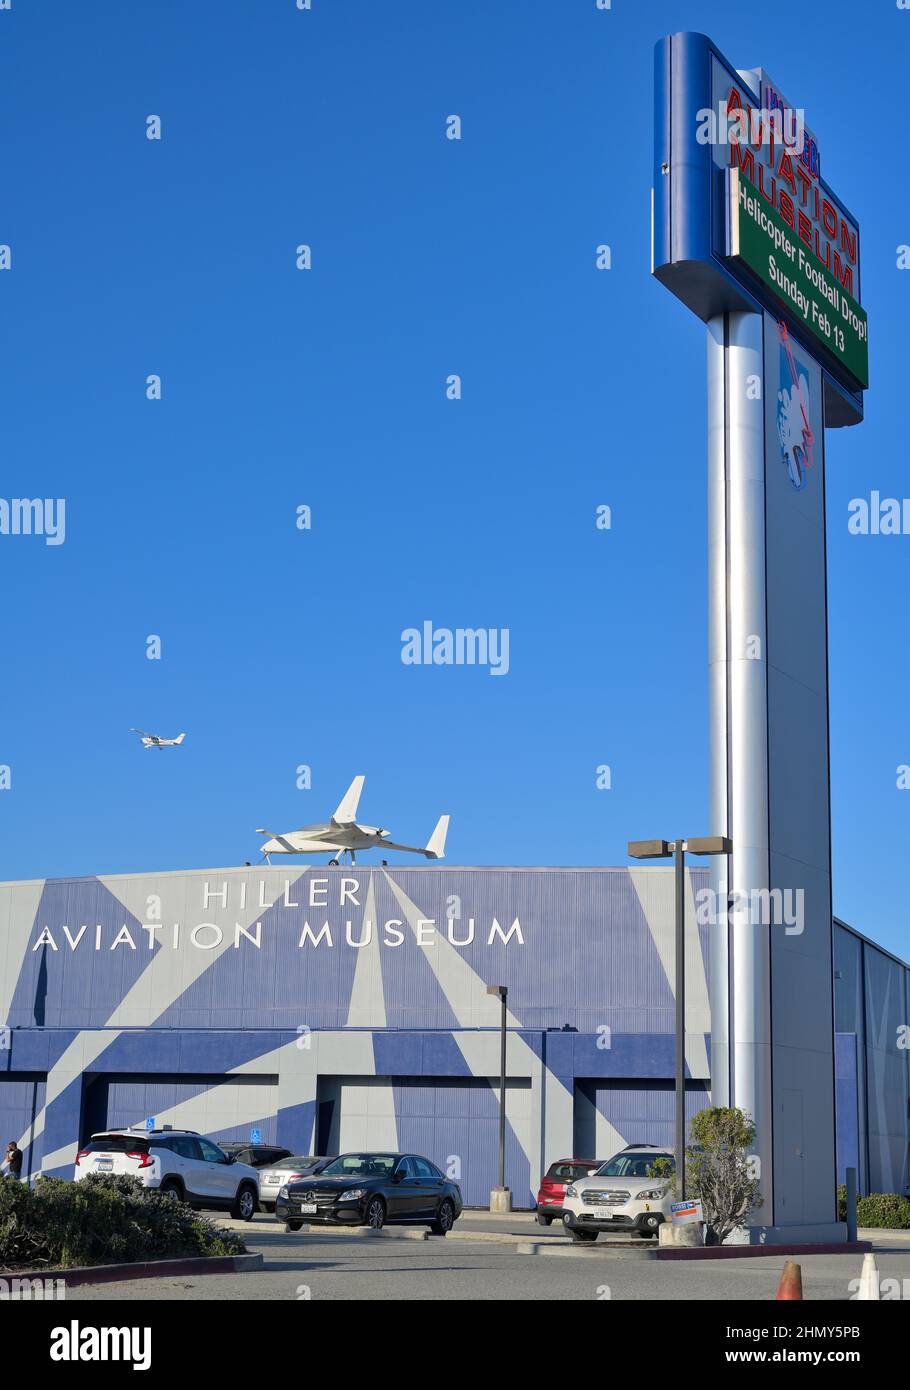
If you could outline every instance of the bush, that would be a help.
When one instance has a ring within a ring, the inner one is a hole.
[[[894,1229],[910,1229],[910,1200],[897,1194],[884,1194],[872,1193],[865,1197],[857,1197],[857,1226],[865,1228]],[[846,1222],[846,1185],[839,1185],[837,1189],[838,1217],[841,1222]]]
[[[93,1175],[77,1182],[42,1177],[30,1191],[28,1185],[10,1177],[0,1177],[0,1266],[59,1267],[126,1262],[173,1257],[242,1254],[246,1248],[239,1234],[219,1228],[184,1203],[145,1187],[135,1178],[124,1175]]]
[[[903,1196],[892,1193],[873,1193],[859,1199],[857,1203],[857,1227],[889,1229],[910,1229],[910,1200]]]

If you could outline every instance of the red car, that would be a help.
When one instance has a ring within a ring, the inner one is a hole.
[[[540,1225],[549,1226],[554,1219],[562,1220],[562,1206],[565,1187],[569,1183],[580,1178],[586,1177],[601,1164],[601,1160],[589,1160],[573,1158],[553,1162],[542,1179],[537,1197],[537,1220]]]

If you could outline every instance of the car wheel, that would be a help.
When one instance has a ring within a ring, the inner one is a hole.
[[[453,1227],[455,1219],[454,1207],[449,1199],[444,1199],[440,1205],[436,1221],[430,1222],[430,1229],[433,1234],[444,1236]]]
[[[538,1211],[536,1215],[536,1220],[539,1225],[549,1227],[554,1219],[552,1215],[548,1215]]]
[[[588,1243],[596,1241],[598,1233],[597,1231],[591,1231],[573,1228],[569,1228],[569,1232],[573,1240],[578,1243]]]
[[[381,1197],[373,1197],[368,1204],[366,1212],[366,1224],[373,1229],[380,1230],[384,1226],[385,1220],[385,1206]]]
[[[302,1220],[294,1219],[290,1219],[285,1222],[285,1229],[289,1232],[295,1232],[300,1230],[303,1224]]]
[[[180,1185],[176,1180],[168,1179],[161,1183],[158,1189],[160,1194],[176,1201],[181,1201],[183,1196]]]
[[[238,1190],[231,1213],[234,1218],[246,1221],[251,1221],[256,1212],[258,1205],[258,1199],[253,1187],[248,1184],[242,1184]]]

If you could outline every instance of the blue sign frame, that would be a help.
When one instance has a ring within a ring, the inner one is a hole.
[[[804,331],[804,325],[753,277],[740,278],[726,262],[727,194],[726,171],[715,163],[710,143],[698,143],[698,112],[712,109],[712,60],[722,65],[737,88],[758,108],[761,95],[704,34],[690,32],[664,37],[655,46],[655,110],[652,231],[652,274],[704,321],[722,312],[770,312],[785,321],[794,338],[821,364],[825,388],[825,424],[830,427],[856,424],[863,420],[863,393],[831,354]],[[854,298],[861,303],[859,280],[859,223],[821,177],[817,182],[828,198],[857,229],[857,283]]]

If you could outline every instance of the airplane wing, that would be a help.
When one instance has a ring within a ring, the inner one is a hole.
[[[255,833],[268,836],[282,846],[282,852],[291,853],[296,853],[300,852],[286,837],[262,828],[257,828]]]
[[[152,735],[150,735],[140,729],[136,728],[131,728],[129,731],[137,733],[141,737],[155,737]]]
[[[268,836],[282,848],[278,849],[270,849],[268,853],[309,854],[321,854],[325,852],[341,852],[345,847],[331,842],[312,838],[304,838],[295,842],[288,837],[292,832],[287,835],[281,835],[259,827],[255,833]]]
[[[366,776],[358,775],[354,779],[332,816],[332,824],[337,826],[349,824],[355,821],[359,802]]]
[[[384,838],[379,847],[420,854],[429,859],[444,859],[445,842],[449,823],[449,815],[443,815],[439,819],[429,840],[425,847],[417,847],[398,844]]]
[[[346,847],[330,841],[316,840],[303,840],[293,847],[295,853],[304,854],[342,853]]]

